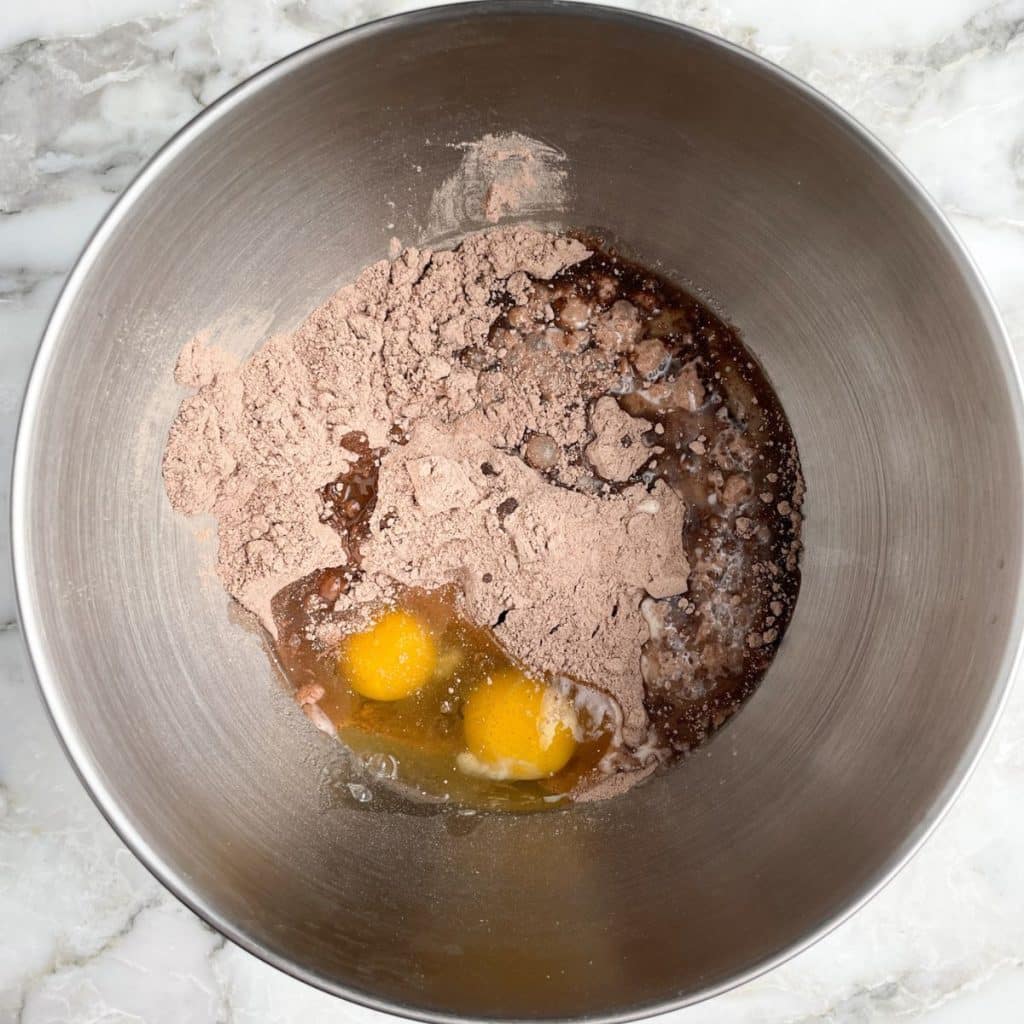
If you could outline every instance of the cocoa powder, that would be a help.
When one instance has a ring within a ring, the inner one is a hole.
[[[510,216],[540,220],[546,214],[562,210],[565,206],[568,184],[565,154],[542,142],[517,132],[498,135],[488,134],[477,140],[460,144],[462,154],[458,167],[436,190],[430,204],[426,234],[431,240],[449,236],[471,224],[496,224],[500,219]]]
[[[677,495],[661,482],[650,492],[640,484],[608,496],[586,495],[552,483],[518,457],[495,449],[463,423],[450,429],[426,419],[416,426],[407,444],[393,447],[381,460],[376,517],[362,549],[364,574],[337,603],[340,611],[392,596],[396,586],[432,589],[455,582],[461,589],[468,617],[491,628],[509,653],[533,669],[572,676],[612,693],[623,711],[623,738],[629,745],[643,742],[646,727],[639,651],[649,635],[640,607],[645,596],[663,597],[685,591],[689,567],[681,546],[684,508]]]
[[[377,504],[360,551],[362,572],[338,601],[339,610],[364,611],[406,587],[459,586],[467,616],[492,628],[511,654],[535,670],[567,674],[609,692],[622,708],[624,740],[640,744],[647,730],[639,652],[649,634],[640,603],[685,592],[689,568],[682,546],[683,504],[670,487],[631,485],[615,493],[601,480],[624,481],[655,452],[644,440],[650,424],[622,412],[608,395],[621,375],[621,350],[636,341],[635,311],[615,307],[597,334],[600,344],[578,352],[582,314],[566,302],[557,312],[539,283],[589,255],[580,241],[519,227],[474,234],[452,251],[407,250],[372,265],[311,314],[295,332],[271,339],[242,364],[194,339],[182,351],[175,378],[196,393],[183,401],[169,435],[162,471],[173,507],[186,514],[212,513],[218,522],[218,574],[226,589],[276,637],[270,599],[287,585],[320,568],[346,564],[347,540],[331,527],[321,491],[357,459],[355,439],[380,453]],[[511,302],[523,322],[518,329],[491,329]]]

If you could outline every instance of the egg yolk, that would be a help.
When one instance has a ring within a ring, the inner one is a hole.
[[[429,630],[420,619],[404,611],[396,609],[385,613],[368,629],[348,636],[343,643],[339,668],[353,690],[364,697],[379,701],[395,701],[412,695],[429,681],[437,664],[436,646]]]
[[[470,693],[463,708],[463,725],[467,751],[458,758],[458,765],[464,772],[496,779],[535,780],[552,776],[565,767],[575,751],[578,721],[571,701],[553,688],[526,676],[517,670],[511,669],[496,673]]]

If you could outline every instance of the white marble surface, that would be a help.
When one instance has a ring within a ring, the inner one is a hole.
[[[316,38],[378,15],[424,5],[414,0],[1,0],[0,5],[0,508],[0,543],[7,546],[7,483],[17,404],[44,321],[69,266],[103,211],[160,143],[202,106],[266,63]],[[22,658],[6,562],[0,572],[0,1024],[59,1022],[335,1022],[383,1017],[312,991],[221,939],[162,890],[119,842],[85,795],[55,741]],[[635,0],[634,6],[717,32],[782,64],[845,105],[897,152],[947,209],[988,277],[1018,347],[1024,339],[1024,0],[860,0],[856,5],[794,0]],[[1024,1017],[1024,691],[1019,686],[983,760],[962,798],[921,853],[868,907],[811,950],[738,991],[673,1015],[680,1023],[829,1021],[1016,1022]]]

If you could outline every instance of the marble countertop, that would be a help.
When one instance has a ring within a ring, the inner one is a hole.
[[[315,39],[374,17],[427,5],[421,0],[36,0],[4,4],[0,25],[0,531],[6,548],[9,468],[19,400],[43,324],[69,267],[101,215],[157,146],[208,102],[267,63]],[[221,938],[163,890],[120,843],[78,783],[51,731],[22,653],[7,562],[0,570],[0,1024],[62,1022],[363,1022],[386,1017],[333,999],[279,973]],[[625,4],[712,31],[778,62],[834,98],[882,138],[935,195],[963,236],[991,285],[1018,350],[1024,344],[1024,0],[864,0],[849,6],[810,0],[637,0]],[[813,948],[739,990],[670,1016],[682,1024],[718,1022],[1021,1021],[1024,1009],[1024,690],[1018,686],[982,761],[960,800],[916,858],[871,904]]]

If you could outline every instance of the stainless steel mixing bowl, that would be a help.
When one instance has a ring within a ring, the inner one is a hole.
[[[366,26],[302,51],[254,78],[195,120],[158,155],[115,207],[81,258],[53,315],[31,380],[17,449],[13,533],[22,621],[44,694],[73,762],[106,815],[137,854],[174,892],[235,941],[304,980],[366,1004],[428,1018],[626,1018],[692,1001],[745,979],[812,941],[871,895],[920,843],[962,783],[993,722],[1012,668],[1021,620],[1021,401],[1007,344],[984,288],[949,228],[915,184],[859,126],[803,85],[737,49],[684,28],[598,8],[525,2],[439,9]],[[612,234],[633,253],[705,289],[744,333],[778,388],[801,448],[809,495],[803,592],[781,654],[749,706],[695,758],[621,800],[554,814],[480,819],[378,812],[349,798],[335,749],[292,708],[256,634],[239,623],[210,572],[211,543],[168,507],[159,476],[161,445],[181,394],[169,381],[179,346],[201,328],[241,354],[290,324],[385,250],[391,234],[413,241],[422,233],[432,192],[461,160],[457,143],[512,129],[564,150],[572,178],[568,205],[551,219]]]

